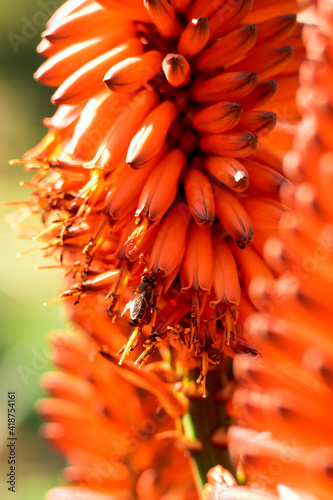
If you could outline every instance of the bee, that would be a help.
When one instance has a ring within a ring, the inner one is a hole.
[[[141,281],[130,300],[125,307],[122,316],[129,309],[130,313],[131,325],[135,326],[140,325],[146,325],[150,323],[154,309],[156,310],[154,296],[157,283],[157,279],[153,272],[146,268],[141,276]]]

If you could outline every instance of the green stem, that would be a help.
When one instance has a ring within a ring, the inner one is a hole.
[[[189,399],[189,407],[187,412],[183,417],[182,422],[185,436],[190,439],[196,439],[201,441],[203,447],[201,451],[190,451],[196,473],[198,485],[201,491],[205,483],[207,483],[207,471],[216,465],[221,465],[232,473],[234,473],[233,468],[230,461],[227,447],[218,446],[211,442],[212,434],[220,427],[227,428],[230,424],[230,419],[226,413],[224,403],[217,402],[215,398],[216,393],[226,382],[227,376],[222,376],[226,380],[222,381],[221,376],[221,370],[218,366],[214,371],[210,372],[207,377],[207,388],[208,394],[207,398],[197,398]],[[193,371],[189,374],[190,380],[196,380],[199,372]]]

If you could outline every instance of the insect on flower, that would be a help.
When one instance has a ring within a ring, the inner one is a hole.
[[[131,299],[124,308],[122,315],[129,309],[130,313],[131,324],[134,326],[141,325],[146,325],[150,323],[153,311],[156,309],[155,300],[155,290],[157,283],[157,277],[152,271],[146,268],[141,276],[141,281]]]

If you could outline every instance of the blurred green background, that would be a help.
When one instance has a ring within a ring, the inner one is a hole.
[[[46,346],[48,332],[66,328],[60,305],[42,306],[44,302],[57,296],[61,288],[58,270],[35,270],[34,266],[45,264],[38,251],[19,258],[15,254],[37,244],[29,241],[16,239],[14,230],[5,223],[5,216],[13,210],[1,206],[0,235],[0,260],[1,272],[0,295],[1,334],[0,339],[0,418],[1,440],[0,473],[1,477],[0,492],[1,499],[14,498],[18,500],[42,500],[48,489],[60,484],[60,471],[64,461],[46,447],[38,433],[40,422],[34,410],[35,401],[44,395],[38,384],[41,373],[50,369]],[[13,200],[28,199],[29,189],[20,186],[18,181],[30,179],[31,175],[26,173],[22,165],[10,166],[7,162],[12,158],[21,158],[24,152],[38,143],[47,131],[42,124],[43,117],[52,115],[56,109],[48,102],[54,89],[42,87],[33,80],[32,75],[43,59],[34,52],[47,19],[55,8],[61,4],[61,0],[0,0],[0,108],[1,112],[0,131],[1,180],[0,184],[1,204]],[[7,391],[16,391],[17,399],[16,405],[17,431],[16,494],[7,490],[6,475],[9,471],[7,440]]]

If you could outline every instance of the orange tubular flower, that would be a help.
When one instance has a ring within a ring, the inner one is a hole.
[[[92,1],[78,5],[71,2],[49,21],[41,51],[50,58],[35,75],[42,82],[61,85],[52,98],[60,107],[55,117],[47,121],[50,128],[48,139],[26,155],[25,161],[34,169],[38,167],[33,198],[28,204],[32,211],[47,211],[46,221],[52,221],[50,229],[43,232],[43,242],[69,266],[73,256],[78,264],[73,293],[80,289],[78,275],[87,294],[91,289],[83,284],[113,269],[122,269],[120,282],[110,283],[112,297],[119,311],[126,306],[127,286],[133,294],[148,271],[157,281],[156,289],[151,290],[150,314],[139,311],[138,333],[146,332],[148,319],[158,323],[159,309],[156,300],[168,301],[178,294],[179,268],[196,268],[196,250],[190,258],[186,248],[191,246],[191,234],[197,231],[193,225],[186,241],[186,234],[175,247],[175,257],[166,255],[164,248],[172,248],[168,241],[158,243],[160,231],[175,242],[174,235],[167,229],[168,213],[175,206],[183,207],[180,217],[184,217],[186,229],[189,212],[197,225],[212,229],[201,234],[221,234],[228,246],[231,236],[242,248],[253,241],[253,228],[263,231],[272,229],[282,212],[275,193],[283,181],[281,162],[285,144],[274,139],[274,154],[261,141],[268,137],[276,122],[281,106],[273,100],[274,112],[260,108],[276,94],[280,73],[289,78],[297,78],[297,69],[289,65],[294,45],[298,51],[302,48],[300,25],[295,24],[295,15],[270,16],[260,1],[241,0],[233,4],[219,2],[213,7],[208,1],[170,2],[165,0],[137,2],[104,0],[98,3]],[[195,311],[182,317],[181,328],[200,324],[201,307],[195,307]],[[211,268],[211,252],[204,251],[201,275]],[[213,279],[206,276],[205,294],[212,292]],[[218,327],[230,339],[224,319],[219,319]],[[199,332],[193,333],[189,349],[199,353],[194,344]],[[116,250],[118,237],[127,246],[125,251]],[[262,224],[258,215],[263,206],[268,216]],[[234,290],[239,286],[237,273],[232,272]],[[208,345],[219,355],[224,346]],[[181,288],[187,289],[192,278],[188,276]],[[124,22],[124,38],[120,36],[119,25]],[[78,239],[72,238],[79,231],[83,235]],[[237,304],[232,321],[237,320]],[[192,298],[188,296],[189,306],[193,309]],[[236,335],[232,340],[237,351]],[[113,304],[107,309],[113,315]],[[208,301],[214,309],[215,300]],[[150,335],[159,334],[151,328]]]
[[[245,323],[245,332],[249,340],[264,356],[260,359],[238,358],[235,362],[235,374],[241,386],[234,393],[232,412],[239,424],[229,429],[229,445],[239,478],[247,481],[247,488],[230,488],[231,498],[252,498],[255,487],[270,492],[269,498],[291,498],[325,500],[332,498],[333,492],[332,466],[333,460],[332,420],[330,416],[333,403],[333,382],[332,301],[333,273],[332,248],[332,166],[333,144],[330,132],[332,128],[332,88],[328,81],[332,77],[333,17],[333,3],[319,0],[316,11],[319,29],[313,30],[307,41],[310,59],[301,66],[301,86],[299,92],[299,108],[304,117],[292,150],[285,158],[284,167],[287,176],[295,185],[284,184],[284,202],[294,211],[289,224],[289,231],[270,238],[263,245],[263,253],[267,262],[266,267],[261,263],[256,277],[245,277],[244,268],[259,265],[247,262],[251,252],[240,266],[252,300],[261,312],[251,312]],[[216,492],[215,498],[230,498],[219,493],[218,487],[206,486]],[[274,282],[269,268],[281,276]],[[237,248],[236,259],[243,258]],[[266,176],[269,172],[265,169],[262,173]]]
[[[194,500],[198,498],[191,480],[191,473],[186,459],[170,440],[162,438],[172,427],[172,420],[168,414],[174,412],[177,404],[171,391],[167,395],[160,394],[156,381],[148,380],[153,374],[145,374],[137,369],[141,379],[125,367],[121,371],[108,361],[112,355],[98,352],[98,345],[83,338],[78,339],[66,333],[59,333],[53,337],[53,361],[63,371],[43,375],[42,384],[51,397],[38,402],[38,411],[46,422],[42,429],[43,436],[54,449],[65,456],[69,464],[63,475],[70,486],[56,488],[48,494],[51,499],[74,498],[79,494],[95,498],[107,498],[112,490],[112,497],[118,500],[129,499],[144,499],[148,493],[150,498],[188,498]],[[124,335],[113,325],[114,340]],[[146,389],[151,387],[153,392],[139,391],[133,381]],[[109,343],[108,352],[112,352],[112,347]],[[95,351],[93,361],[90,354]],[[167,405],[164,409],[163,399]]]
[[[279,187],[288,185],[283,174],[282,159],[292,139],[300,116],[295,106],[299,64],[305,56],[302,38],[303,23],[296,23],[295,13],[310,4],[310,0],[84,0],[68,0],[50,20],[38,51],[48,59],[34,75],[41,83],[58,86],[51,101],[59,106],[54,116],[44,121],[49,131],[41,143],[25,155],[24,162],[35,175],[28,187],[33,190],[30,198],[11,219],[16,224],[32,214],[41,213],[43,225],[34,234],[45,254],[54,257],[65,270],[66,280],[60,299],[67,299],[73,320],[91,336],[103,353],[95,356],[110,374],[111,385],[116,387],[121,377],[145,390],[150,389],[176,422],[177,431],[170,433],[196,458],[201,484],[210,468],[223,459],[227,464],[226,427],[230,424],[224,408],[232,393],[230,364],[222,353],[235,357],[238,353],[252,355],[259,353],[242,330],[249,311],[263,308],[250,282],[258,265],[260,277],[274,277],[274,272],[262,260],[268,236],[276,236],[280,218],[286,219],[287,210],[279,201]],[[159,463],[159,453],[128,459],[130,449],[122,449],[109,416],[124,399],[121,393],[118,402],[94,419],[84,400],[81,409],[67,406],[73,417],[64,423],[67,430],[63,435],[57,403],[44,406],[41,412],[55,420],[53,439],[67,456],[73,440],[74,455],[69,458],[80,467],[70,473],[85,485],[85,457],[97,454],[103,438],[97,431],[91,444],[84,439],[91,422],[103,428],[106,438],[114,439],[123,456],[123,474],[134,473],[137,486],[123,487],[121,498],[161,498],[191,498],[192,493],[169,493],[166,476],[162,489],[155,489],[148,462]],[[100,400],[109,397],[106,391],[92,386],[101,374],[89,373],[88,392]],[[62,377],[55,382],[60,397],[66,396]],[[136,408],[128,405],[129,422],[135,422]],[[203,441],[209,450],[207,461],[200,452]],[[82,411],[82,423],[75,429],[74,418]],[[110,491],[108,482],[93,498]],[[329,172],[326,162],[317,167]],[[319,188],[329,198],[328,188]],[[323,143],[330,138],[328,127]],[[312,143],[314,152],[321,147]],[[88,308],[94,319],[87,318]],[[146,415],[144,403],[141,416]]]

